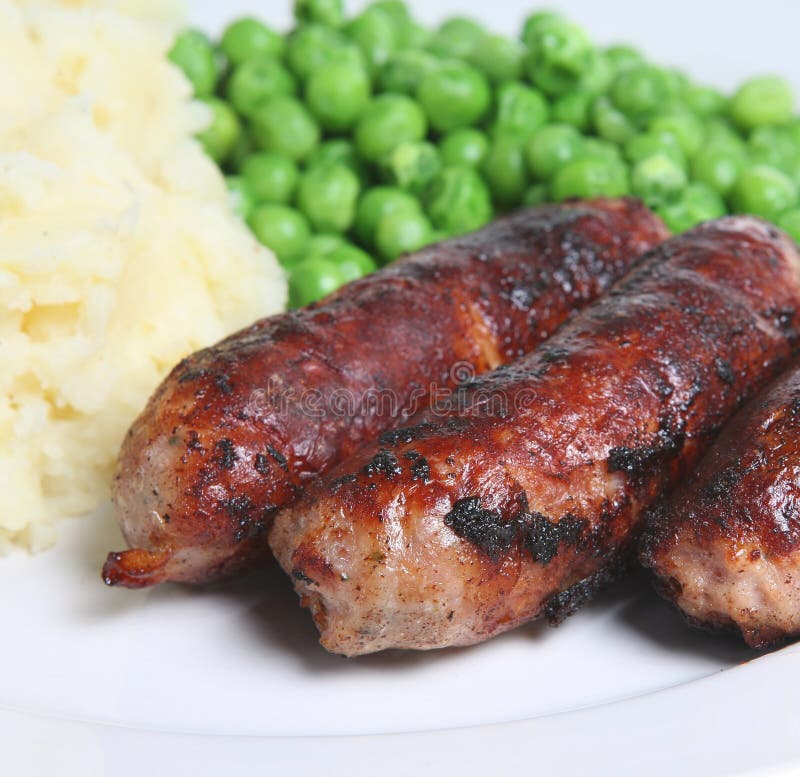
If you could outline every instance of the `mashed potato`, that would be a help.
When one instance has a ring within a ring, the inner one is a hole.
[[[165,59],[178,19],[165,17],[165,4],[106,0],[59,2],[0,0],[0,492],[0,545],[14,543],[36,550],[53,542],[58,519],[87,512],[106,498],[113,461],[125,431],[161,378],[180,358],[261,316],[281,311],[285,300],[285,281],[274,256],[258,245],[230,210],[223,179],[192,137],[208,118],[203,107],[190,101],[189,83]]]

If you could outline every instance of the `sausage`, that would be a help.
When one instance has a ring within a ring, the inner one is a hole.
[[[571,613],[626,563],[641,523],[642,512],[692,467],[721,426],[746,398],[785,364],[796,336],[796,315],[800,306],[800,258],[790,240],[756,218],[733,217],[706,224],[655,249],[608,295],[581,312],[531,354],[461,386],[442,407],[432,407],[404,427],[386,433],[311,485],[302,499],[277,516],[269,539],[274,553],[316,621],[324,648],[350,656],[391,648],[425,649],[477,643],[544,613],[554,623]]]
[[[277,511],[297,498],[308,482],[383,430],[401,424],[437,390],[452,388],[458,381],[512,360],[542,342],[576,309],[588,304],[620,278],[640,254],[667,237],[662,222],[637,201],[623,199],[545,206],[505,217],[476,234],[436,245],[347,286],[318,305],[266,319],[179,364],[164,381],[129,432],[122,447],[113,486],[113,501],[129,551],[109,555],[102,574],[107,583],[137,588],[168,580],[199,584],[229,575],[269,557],[265,533]]]
[[[641,546],[641,560],[654,571],[660,592],[680,608],[691,624],[712,629],[737,629],[752,648],[767,648],[800,634],[800,361],[795,365],[739,412],[723,431],[689,482],[649,514]]]

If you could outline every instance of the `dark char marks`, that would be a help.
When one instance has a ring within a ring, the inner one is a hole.
[[[501,553],[508,551],[519,533],[520,527],[516,520],[504,522],[498,512],[482,508],[480,498],[476,496],[461,499],[455,502],[452,509],[444,518],[444,523],[458,535],[471,542],[489,555],[496,563]]]
[[[267,451],[269,454],[278,464],[284,471],[288,471],[288,462],[285,456],[276,449],[270,445],[267,446]]]
[[[269,474],[270,470],[269,463],[267,458],[264,454],[258,453],[255,457],[254,467],[258,473],[265,476]]]
[[[522,510],[509,520],[504,520],[501,512],[482,508],[480,497],[474,496],[458,500],[444,519],[445,524],[461,537],[471,542],[489,555],[493,562],[497,562],[502,554],[508,552],[514,544],[521,541],[535,562],[546,565],[555,558],[561,545],[573,545],[577,542],[586,523],[569,513],[556,522],[539,513]]]
[[[623,551],[595,574],[580,581],[569,588],[552,596],[544,605],[544,614],[550,626],[558,626],[568,617],[594,598],[604,588],[623,577],[630,565],[629,552]]]
[[[396,456],[386,449],[381,449],[363,468],[362,472],[369,477],[380,473],[389,478],[402,473],[402,469]]]
[[[332,480],[329,489],[330,495],[336,495],[345,484],[351,483],[357,481],[357,475],[353,474],[348,474]]]
[[[681,433],[674,433],[665,428],[661,428],[653,444],[636,447],[617,447],[610,450],[607,463],[609,473],[623,472],[633,477],[637,477],[646,475],[650,467],[658,462],[663,457],[672,455],[682,446],[685,436]]]
[[[552,522],[546,516],[534,512],[530,517],[530,522],[524,533],[524,542],[534,561],[546,565],[557,555],[560,543],[575,544],[585,523],[569,513],[565,515],[556,523]]]
[[[715,359],[715,370],[717,375],[722,382],[728,385],[733,385],[735,378],[733,367],[729,361],[719,358]]]
[[[412,462],[411,469],[412,480],[427,483],[430,481],[430,466],[428,460],[415,451],[409,451],[404,454],[404,458]]]
[[[217,387],[222,394],[228,396],[233,393],[233,388],[231,385],[229,376],[224,373],[218,373],[214,376],[214,380]]]
[[[227,438],[223,438],[215,443],[215,450],[217,453],[216,461],[222,469],[228,470],[232,469],[235,463],[239,458],[234,448],[233,442]]]
[[[423,438],[430,432],[436,428],[435,424],[428,422],[414,426],[398,429],[383,432],[379,437],[380,444],[392,447],[402,444],[408,444]]]

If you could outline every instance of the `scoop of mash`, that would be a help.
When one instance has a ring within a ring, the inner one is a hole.
[[[0,494],[0,545],[14,543],[36,550],[53,543],[55,523],[63,517],[85,513],[106,499],[115,456],[125,431],[165,373],[182,357],[263,316],[280,311],[285,303],[285,281],[274,256],[258,245],[231,210],[222,176],[192,137],[208,118],[203,107],[191,101],[189,84],[165,58],[179,19],[165,14],[165,3],[37,1],[11,3],[0,0]]]

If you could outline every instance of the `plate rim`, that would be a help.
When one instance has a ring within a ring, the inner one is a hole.
[[[329,775],[374,776],[377,762],[384,777],[428,770],[433,764],[445,763],[465,774],[485,774],[487,769],[517,770],[535,761],[540,771],[562,775],[616,775],[640,774],[644,767],[650,777],[669,777],[679,768],[682,775],[758,775],[800,773],[800,739],[797,735],[793,676],[800,679],[800,645],[794,645],[696,680],[622,700],[510,722],[392,734],[304,735],[204,734],[142,728],[118,723],[78,720],[0,706],[0,743],[20,776],[42,772],[24,770],[32,765],[27,744],[32,739],[66,741],[76,751],[75,768],[67,764],[63,777],[86,776],[86,758],[101,764],[96,774],[111,774],[110,763],[115,777],[124,777],[192,766],[195,774],[215,774],[234,763],[239,776],[263,774],[263,766],[295,769],[326,763]],[[687,737],[688,732],[700,732],[700,737]],[[748,751],[731,744],[746,743]],[[125,764],[115,763],[125,752]]]

